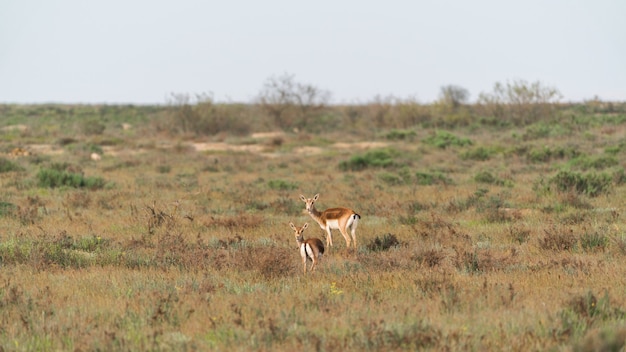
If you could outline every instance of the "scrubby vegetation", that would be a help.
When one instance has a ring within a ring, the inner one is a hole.
[[[218,104],[204,94],[194,98],[174,94],[168,106],[0,105],[0,350],[583,350],[618,350],[626,347],[626,301],[625,294],[626,225],[624,216],[626,104],[591,101],[578,104],[557,104],[555,90],[521,82],[500,84],[473,104],[467,103],[467,92],[456,86],[443,87],[440,101],[430,105],[409,101],[378,98],[369,103],[351,106],[328,106],[326,93],[286,76],[269,79],[255,104]],[[357,232],[359,249],[348,252],[338,231],[315,274],[305,277],[289,223],[311,223],[305,238],[325,236],[305,211],[298,195],[320,193],[319,209],[340,206],[351,207],[362,216]],[[292,92],[281,101],[273,88]]]

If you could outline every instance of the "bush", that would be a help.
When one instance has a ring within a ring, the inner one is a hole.
[[[485,161],[490,159],[497,151],[493,148],[489,148],[482,146],[469,150],[465,151],[460,155],[461,159],[466,160]]]
[[[446,131],[437,131],[435,134],[428,137],[424,140],[424,143],[438,147],[444,149],[451,146],[463,146],[472,145],[472,141],[466,138],[462,138],[458,137],[451,133]]]
[[[609,155],[600,155],[602,156],[590,157],[580,157],[572,160],[571,163],[573,165],[579,167],[584,170],[590,169],[594,169],[599,170],[607,168],[614,166],[619,165],[619,162],[615,156]]]
[[[445,176],[442,172],[434,172],[430,173],[426,172],[418,172],[415,174],[418,185],[427,185],[440,184],[449,185],[454,183],[450,178]]]
[[[367,248],[372,251],[382,251],[387,250],[393,247],[397,247],[401,244],[394,234],[389,233],[382,236],[378,236],[372,241],[367,245]]]
[[[292,182],[281,180],[271,180],[267,182],[270,189],[277,190],[285,191],[294,190],[298,188],[298,184],[296,182]]]
[[[555,123],[538,122],[538,123],[532,125],[527,128],[523,136],[523,140],[530,140],[568,135],[571,131],[565,128],[560,124],[555,122]]]
[[[107,127],[99,121],[95,119],[89,119],[82,122],[80,128],[81,132],[86,135],[101,135]]]
[[[417,134],[415,131],[411,130],[404,130],[394,129],[385,134],[385,138],[389,140],[402,140],[411,141],[415,138]]]
[[[23,168],[19,165],[5,158],[0,158],[0,173],[2,173],[14,171],[23,171]]]
[[[558,191],[563,192],[569,192],[573,191],[580,194],[584,194],[591,197],[595,197],[609,192],[611,188],[613,179],[611,175],[604,173],[598,174],[594,173],[584,174],[568,171],[561,171],[556,175],[550,179],[549,183],[555,185]]]
[[[605,148],[605,153],[612,155],[616,155],[621,152],[625,150],[626,150],[626,141],[622,140],[620,142],[615,145],[609,146]]]
[[[550,230],[545,230],[546,234],[540,241],[540,246],[544,249],[548,250],[561,251],[568,251],[572,250],[575,246],[577,242],[577,238],[573,234],[571,230],[558,228],[554,228]]]
[[[393,173],[385,172],[381,172],[383,173],[378,174],[378,178],[385,183],[389,185],[400,185],[405,184],[405,179],[400,175]]]
[[[0,216],[7,216],[12,214],[18,209],[16,205],[8,202],[0,201]]]
[[[532,162],[538,163],[539,162],[547,162],[556,159],[574,158],[580,156],[581,154],[576,148],[570,147],[567,148],[561,147],[554,149],[547,147],[543,147],[545,148],[531,150],[527,154],[527,159]]]
[[[368,168],[383,168],[390,167],[395,165],[393,158],[399,153],[392,149],[387,148],[383,149],[378,149],[369,151],[362,155],[355,155],[347,161],[344,161],[339,164],[339,168],[343,171],[359,171]]]
[[[164,125],[158,128],[164,130],[170,133],[193,134],[198,136],[207,135],[213,135],[226,131],[236,135],[246,135],[251,131],[250,121],[246,121],[244,117],[245,111],[243,107],[234,104],[226,106],[213,103],[213,97],[209,94],[196,94],[195,98],[186,94],[172,94],[170,103],[171,107],[168,119]]]
[[[40,187],[53,188],[65,186],[70,187],[77,188],[100,189],[104,187],[105,183],[104,179],[96,177],[84,177],[83,175],[55,169],[41,169],[37,175],[38,183]]]
[[[474,180],[477,182],[482,183],[492,184],[496,183],[497,179],[494,175],[487,171],[481,171],[474,176]]]
[[[476,202],[476,208],[479,213],[484,213],[487,220],[491,222],[505,222],[510,220],[510,215],[503,211],[502,212],[503,208],[507,208],[507,205],[504,199],[499,195],[493,195],[486,198],[482,198],[480,201]]]
[[[272,76],[265,81],[263,88],[259,94],[258,99],[259,106],[270,116],[274,119],[274,124],[279,128],[286,129],[299,126],[316,125],[307,123],[315,117],[320,115],[330,100],[331,92],[319,88],[313,85],[297,82],[292,75],[286,73],[279,76]]]
[[[489,172],[487,171],[480,171],[474,176],[474,180],[479,183],[493,184],[501,186],[512,186],[512,183],[509,181],[500,179],[495,176]]]
[[[555,103],[559,101],[561,97],[560,92],[556,88],[545,86],[538,82],[529,83],[523,80],[518,80],[511,82],[507,82],[503,84],[499,82],[495,83],[492,93],[481,93],[478,99],[478,103],[485,115],[494,117],[499,120],[509,121],[516,125],[524,125],[548,118],[552,115]]]
[[[591,252],[597,249],[603,250],[609,245],[609,239],[606,235],[595,232],[593,233],[587,233],[581,236],[580,240],[582,248],[587,252]]]

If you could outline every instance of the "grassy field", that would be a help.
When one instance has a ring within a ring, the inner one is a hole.
[[[210,134],[193,133],[180,121],[181,110],[172,107],[0,105],[0,351],[172,350],[271,351],[461,350],[492,351],[617,350],[626,347],[626,109],[558,105],[548,117],[524,123],[498,124],[472,113],[423,119],[424,105],[405,120],[407,106],[335,107],[300,125],[280,129],[250,106],[214,106],[219,115],[238,118],[215,120]],[[358,250],[349,252],[338,230],[315,273],[304,276],[290,221],[297,226],[309,222],[305,237],[325,238],[323,232],[304,210],[301,194],[309,198],[319,192],[318,209],[340,206],[352,208],[362,216],[357,232]]]

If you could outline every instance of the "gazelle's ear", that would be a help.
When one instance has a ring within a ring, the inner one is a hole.
[[[305,223],[302,228],[303,231],[305,229],[308,228],[308,223]]]
[[[295,225],[291,222],[289,224],[291,228],[295,231],[296,231],[296,229]]]
[[[316,194],[313,199],[315,201],[317,201],[318,197],[319,199],[319,194]]]
[[[306,197],[305,196],[301,194],[300,197],[301,200],[305,202],[306,202]]]

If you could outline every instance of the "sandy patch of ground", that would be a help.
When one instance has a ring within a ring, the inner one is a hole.
[[[26,147],[30,151],[34,154],[56,155],[59,155],[64,153],[63,149],[59,147],[53,145],[47,144],[31,144]]]
[[[200,152],[207,151],[236,151],[241,152],[262,153],[265,147],[262,145],[253,144],[255,145],[233,145],[225,143],[192,143],[192,145],[196,151]]]
[[[324,150],[320,147],[309,146],[305,146],[303,147],[299,147],[294,149],[294,153],[299,154],[310,155],[314,155],[319,154]]]
[[[16,125],[11,125],[0,128],[0,131],[8,132],[13,131],[18,131],[23,132],[27,130],[28,130],[28,126],[20,124]]]
[[[278,155],[267,152],[267,146],[260,144],[255,144],[235,145],[222,142],[198,142],[188,145],[198,152],[220,151],[246,152],[265,155],[269,157],[274,157]],[[326,149],[330,148],[341,149],[351,149],[358,150],[385,147],[388,143],[380,142],[369,142],[347,143],[340,142],[327,147],[305,146],[294,148],[293,152],[302,155],[314,155],[322,153]],[[58,155],[64,153],[64,149],[58,146],[49,144],[35,144],[26,146],[26,149],[33,154]],[[103,155],[111,156],[130,155],[145,153],[149,150],[143,148],[135,149],[127,149],[111,146],[102,146]],[[284,136],[284,132],[268,132],[264,133],[256,133],[251,136],[259,139],[266,138],[275,138]],[[160,147],[166,149],[175,147],[173,145],[164,145]]]
[[[276,132],[265,132],[253,133],[251,136],[252,138],[257,139],[266,139],[273,138],[284,137],[284,132],[278,131]]]
[[[355,143],[337,143],[333,144],[334,149],[335,148],[344,149],[362,149],[379,148],[386,147],[388,144],[384,142],[359,142]]]
[[[387,146],[387,143],[381,142],[369,142],[347,143],[341,143],[334,143],[330,148],[341,149],[352,149],[357,150],[374,148],[378,148]],[[323,152],[324,148],[320,147],[310,146],[302,146],[304,147],[299,147],[293,150],[297,154],[310,155],[314,155],[319,154]]]

